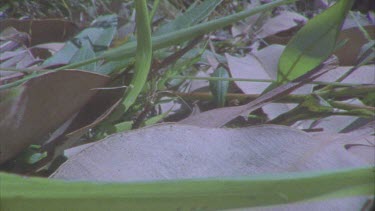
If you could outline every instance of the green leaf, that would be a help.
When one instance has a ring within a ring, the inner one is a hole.
[[[134,64],[134,57],[132,58],[125,58],[121,60],[118,60],[110,61],[102,65],[99,68],[98,67],[96,72],[100,74],[108,75],[112,75],[121,73],[124,69],[130,65]]]
[[[90,43],[88,39],[82,39],[82,41],[80,49],[75,53],[70,62],[75,63],[73,62],[78,62],[83,61],[89,59],[95,58],[95,52],[94,52]],[[95,72],[96,70],[96,62],[88,64],[80,67],[80,70],[92,71]]]
[[[154,34],[155,36],[161,35],[179,30],[186,28],[198,23],[204,19],[208,16],[215,10],[216,6],[222,2],[222,0],[207,0],[202,3],[198,5],[195,3],[189,7],[189,8],[183,15],[179,16],[174,20],[166,24],[161,26]]]
[[[226,97],[228,90],[229,85],[229,81],[223,80],[214,80],[209,82],[210,86],[210,89],[213,95],[213,98],[215,103],[218,107],[222,107],[225,105]],[[216,69],[212,75],[213,77],[226,78],[230,78],[229,74],[225,68],[221,67],[220,67]]]
[[[157,123],[161,121],[168,115],[169,111],[164,113],[163,113],[156,116],[154,116],[150,118],[145,121],[144,122],[143,126],[149,126]]]
[[[209,210],[228,209],[291,203],[309,199],[317,200],[364,195],[372,195],[374,188],[374,167],[365,167],[367,168],[350,169],[326,172],[291,173],[274,175],[265,175],[237,178],[219,178],[178,180],[143,182],[125,183],[106,183],[70,182],[41,178],[26,178],[0,172],[0,202],[2,210],[39,210],[160,210],[196,210],[200,209]]]
[[[128,110],[131,105],[135,102],[143,87],[147,80],[148,74],[151,66],[152,56],[151,26],[150,25],[148,9],[146,0],[138,0],[133,3],[135,3],[136,15],[137,37],[137,45],[135,61],[135,72],[133,76],[132,80],[125,94],[125,97],[122,104],[125,108],[124,112]]]
[[[131,130],[132,129],[133,121],[124,121],[126,122],[122,122],[115,125],[115,132],[117,133]]]
[[[338,36],[341,28],[346,16],[353,4],[354,0],[340,0],[334,5],[312,19],[291,39],[280,58],[279,63],[278,82],[283,83],[290,81],[302,75],[316,67],[329,57],[335,48]]]
[[[42,66],[47,66],[57,64],[62,64],[73,63],[81,60],[74,59],[75,54],[76,54],[81,46],[77,46],[77,44],[80,44],[89,39],[91,44],[98,48],[93,51],[98,52],[97,56],[109,47],[116,32],[117,26],[117,15],[107,15],[103,16],[100,16],[92,22],[91,26],[85,29],[77,35],[71,40],[67,42],[63,48],[45,61]]]

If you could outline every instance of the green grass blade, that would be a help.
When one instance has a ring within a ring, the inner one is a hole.
[[[338,36],[346,16],[354,2],[354,0],[341,0],[322,13],[316,16],[307,23],[291,40],[286,47],[280,58],[279,63],[278,82],[283,83],[290,81],[304,74],[319,65],[331,55],[335,48]]]
[[[125,94],[124,100],[122,103],[125,107],[125,111],[133,104],[142,90],[143,87],[147,80],[148,74],[151,66],[152,56],[152,51],[151,30],[147,5],[147,0],[135,0],[136,15],[137,37],[137,45],[135,61],[135,72],[131,82]]]
[[[229,82],[230,81],[219,80],[215,80],[213,81],[209,81],[210,87],[211,93],[212,91],[214,101],[215,103],[218,107],[222,107],[225,105],[227,92],[228,92]],[[229,74],[225,68],[221,67],[220,67],[216,69],[212,75],[213,77],[226,78],[230,78]]]
[[[192,210],[197,209],[212,210],[282,204],[291,203],[303,200],[315,200],[364,195],[373,195],[374,185],[374,167],[365,168],[340,170],[341,171],[319,172],[293,173],[274,175],[265,175],[237,178],[223,178],[180,180],[146,182],[126,183],[104,183],[70,182],[41,178],[25,178],[8,174],[0,173],[1,210],[8,210],[127,210]]]

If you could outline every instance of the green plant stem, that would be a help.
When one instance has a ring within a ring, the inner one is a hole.
[[[151,11],[150,14],[150,26],[152,23],[153,19],[159,5],[160,1],[161,0],[154,0],[153,6]]]
[[[348,99],[370,93],[375,92],[375,85],[371,85],[362,85],[354,87],[348,87],[332,90],[320,91],[314,92],[323,98],[327,99],[328,98],[333,98],[340,99],[340,98],[344,99]],[[352,96],[353,97],[348,97],[348,96]]]
[[[361,109],[362,110],[367,110],[371,112],[373,112],[375,111],[375,107],[363,105],[358,105],[347,103],[342,102],[338,101],[329,101],[330,105],[336,108],[346,110],[348,111]]]
[[[264,79],[254,79],[236,78],[232,78],[212,77],[205,77],[185,76],[171,76],[167,78],[173,79],[177,79],[194,80],[204,80],[215,81],[219,80],[226,81],[235,81],[254,82],[259,82],[272,83],[276,82],[276,80]],[[310,84],[327,85],[336,86],[359,86],[359,84],[342,83],[336,82],[324,82],[314,81],[309,83]]]
[[[292,3],[297,0],[277,0],[270,3],[265,4],[249,10],[244,11],[224,17],[214,20],[203,23],[184,29],[173,32],[155,37],[153,37],[152,41],[154,50],[162,49],[169,46],[181,44],[183,42],[219,29],[234,23],[238,21],[258,13],[266,11],[274,8],[281,5]],[[119,59],[134,56],[135,52],[136,44],[135,42],[131,42],[124,45],[114,49],[108,51],[103,54],[103,58],[114,59]]]
[[[375,91],[375,85],[366,85],[362,86],[356,87],[351,87],[337,88],[328,92],[314,93],[325,99],[335,99],[334,103],[338,100],[345,100],[359,97]],[[171,95],[180,97],[187,101],[204,100],[212,100],[212,94],[208,92],[196,92],[190,93],[172,92]],[[238,100],[240,103],[253,100],[259,97],[259,94],[248,94],[232,93],[228,93],[226,97],[228,101],[234,100]],[[281,103],[301,103],[305,100],[308,95],[299,95],[291,94],[279,99],[274,102]],[[360,106],[339,102],[342,106],[346,105],[350,107],[350,109],[366,109],[372,111],[375,107],[367,106]]]

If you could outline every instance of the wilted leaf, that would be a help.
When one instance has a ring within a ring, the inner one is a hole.
[[[114,135],[92,145],[72,157],[57,170],[52,177],[61,179],[72,180],[99,181],[113,181],[122,182],[126,181],[155,180],[212,177],[235,176],[248,176],[261,173],[295,172],[312,170],[335,169],[366,165],[366,163],[347,152],[344,146],[347,142],[322,141],[312,138],[306,133],[283,126],[263,126],[235,129],[208,129],[190,126],[166,124]],[[322,203],[295,205],[300,208],[306,207],[315,208],[324,207],[332,209],[348,209],[361,206],[365,200],[357,198],[333,203],[329,201]]]
[[[263,106],[272,101],[276,100],[285,95],[295,90],[309,82],[324,74],[333,68],[332,60],[328,60],[313,70],[306,74],[289,83],[281,85],[265,93],[256,99],[252,101],[247,104],[240,106],[222,108],[214,109],[195,115],[189,117],[180,121],[179,123],[199,126],[206,127],[221,127],[238,116],[241,115],[247,115],[251,112]]]
[[[43,43],[54,42],[63,42],[65,41],[77,32],[78,28],[74,23],[66,20],[60,19],[62,20],[56,19],[45,19],[41,20],[31,19],[26,20],[12,19],[4,19],[0,21],[1,29],[4,29],[8,27],[13,27],[22,32],[28,33],[31,37],[31,46]]]
[[[52,72],[41,75],[26,82],[22,85],[14,88],[5,90],[0,92],[0,147],[1,151],[0,156],[0,164],[11,158],[31,144],[39,144],[44,141],[46,136],[57,128],[74,114],[78,112],[97,91],[91,89],[103,86],[108,82],[109,78],[101,75],[78,71],[66,71]]]
[[[236,129],[208,129],[192,126],[166,124],[146,128],[126,133],[118,133],[92,145],[69,160],[57,170],[53,177],[72,180],[122,181],[168,179],[225,176],[243,176],[263,172],[293,172],[297,171],[352,167],[365,164],[348,154],[343,147],[331,142],[322,142],[313,139],[305,133],[297,130],[282,126],[260,126]],[[334,144],[337,148],[334,156],[328,152],[314,151],[323,145]],[[326,160],[331,160],[327,164]],[[97,171],[98,167],[102,170]]]
[[[347,41],[344,46],[343,46],[335,51],[334,54],[339,57],[339,62],[341,66],[352,66],[356,65],[357,59],[360,52],[361,47],[367,43],[369,42],[358,27],[352,27],[354,28],[349,28],[342,31],[341,32],[338,39],[338,42],[342,41],[347,40]],[[364,26],[364,28],[370,37],[374,40],[375,38],[375,26],[373,25],[367,25],[369,26]]]
[[[276,16],[270,19],[265,23],[264,24],[257,35],[257,37],[261,38],[265,38],[271,35],[277,34],[278,33],[282,31],[284,31],[303,24],[307,21],[307,18],[295,12],[284,11],[282,12]]]
[[[375,65],[366,65],[362,66],[357,69],[342,81],[342,83],[363,84],[375,84]],[[330,82],[336,81],[338,79],[352,68],[354,68],[350,66],[339,66],[326,74],[318,78],[317,81],[321,81]]]
[[[255,56],[251,55],[246,56],[241,58],[232,56],[228,54],[225,54],[231,74],[233,78],[252,79],[265,79],[270,80],[271,78],[269,74],[265,70],[262,63]],[[237,81],[233,82],[246,94],[260,94],[269,86],[270,82],[250,82]],[[273,58],[277,60],[279,58]]]

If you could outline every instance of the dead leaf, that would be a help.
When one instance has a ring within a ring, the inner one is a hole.
[[[322,64],[291,82],[286,84],[281,85],[255,99],[247,104],[241,106],[229,107],[214,109],[189,117],[178,122],[182,124],[194,125],[204,127],[221,127],[232,120],[241,115],[247,115],[251,112],[263,106],[272,101],[274,101],[306,84],[324,74],[330,70],[334,68],[334,59],[331,58]]]
[[[282,11],[280,14],[268,20],[262,27],[257,35],[257,37],[261,38],[262,39],[267,37],[271,35],[274,35],[280,32],[285,31],[292,28],[305,23],[308,19],[305,17],[297,13],[293,12],[286,11]]]
[[[348,41],[345,45],[334,52],[334,53],[339,59],[340,65],[343,66],[352,66],[356,64],[357,58],[359,54],[361,47],[365,44],[369,42],[358,27],[353,27],[355,28],[349,28],[342,31],[341,32],[338,39],[338,43],[344,40],[348,40]],[[375,39],[375,26],[373,25],[367,25],[369,26],[364,26],[364,28],[372,39]]]
[[[343,145],[339,148],[326,152],[322,149],[314,151],[326,143],[312,138],[303,132],[283,126],[261,126],[233,129],[209,129],[193,126],[170,124],[164,124],[124,133],[119,133],[111,136],[90,146],[71,158],[58,169],[52,177],[71,180],[122,181],[169,179],[228,176],[243,176],[258,173],[297,172],[307,170],[316,170],[351,167],[364,165],[365,163],[347,153]],[[334,156],[330,153],[339,149]]]
[[[96,92],[92,88],[102,87],[108,82],[109,78],[105,76],[81,71],[70,70],[68,71],[50,72],[29,80],[22,85],[11,89],[0,92],[0,152],[0,164],[11,158],[31,144],[39,144],[45,140],[43,138],[56,129],[65,121],[80,110]]]
[[[65,41],[77,32],[78,28],[74,23],[66,20],[60,19],[53,19],[31,20],[7,19],[1,20],[0,21],[1,28],[13,27],[19,31],[27,33],[31,36],[31,46],[43,43],[56,42],[61,42]],[[46,33],[46,29],[48,29],[48,33]]]
[[[68,150],[68,154],[74,154],[50,177],[58,179],[73,180],[117,182],[152,180],[179,179],[209,177],[248,176],[263,173],[298,172],[312,170],[328,170],[362,166],[367,164],[346,151],[344,147],[345,142],[326,142],[314,139],[306,133],[283,126],[262,126],[232,129],[204,128],[192,126],[171,124],[162,124],[125,133],[115,134],[103,140],[87,146],[81,146],[77,149]],[[360,207],[365,203],[366,197],[310,203],[304,203],[281,206],[281,208],[305,208],[302,210],[321,210],[316,208],[324,208],[323,210],[348,210]],[[271,207],[266,209],[279,210],[280,207]]]
[[[231,75],[233,78],[252,79],[263,79],[270,80],[271,78],[267,73],[263,65],[255,56],[251,55],[247,55],[241,58],[232,56],[228,54],[225,54],[227,60]],[[271,84],[268,82],[249,82],[235,81],[235,84],[246,94],[260,94]]]
[[[362,66],[361,66],[357,69],[355,71],[342,81],[342,83],[363,84],[375,84],[375,65],[364,65]],[[317,81],[332,82],[336,81],[338,79],[352,68],[354,67],[350,66],[339,66],[326,74],[318,78]]]

